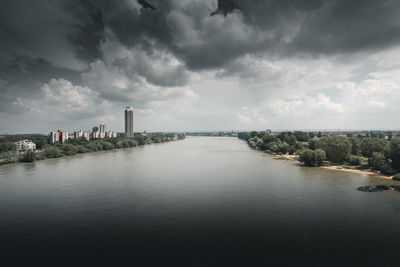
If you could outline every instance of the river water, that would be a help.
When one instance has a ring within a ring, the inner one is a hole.
[[[267,154],[252,150],[240,139],[226,137],[189,137],[181,141],[45,161],[0,168],[0,254],[16,261],[39,261],[50,260],[64,261],[115,262],[128,261],[135,266],[245,266],[290,265],[317,266],[358,265],[383,266],[396,265],[400,246],[400,193],[392,192],[365,193],[355,190],[358,186],[393,182],[362,175],[314,168],[301,167],[292,161],[278,160]]]

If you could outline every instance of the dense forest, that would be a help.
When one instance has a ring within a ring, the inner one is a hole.
[[[334,135],[323,137],[319,134],[298,131],[292,132],[282,132],[276,135],[272,135],[265,132],[247,132],[239,133],[238,137],[248,142],[249,146],[256,149],[282,154],[293,154],[297,155],[300,162],[307,166],[320,166],[327,161],[334,164],[340,164],[346,166],[356,166],[360,169],[370,169],[377,170],[386,175],[393,175],[400,172],[400,138],[394,138],[390,141],[379,137],[381,135],[369,135],[377,137],[367,137],[363,138],[351,136],[346,137],[342,136]]]
[[[50,144],[49,137],[42,135],[24,135],[6,136],[0,139],[0,164],[19,162],[32,162],[36,160],[42,160],[48,158],[55,158],[105,150],[109,150],[139,146],[149,144],[167,142],[177,139],[180,140],[185,138],[185,134],[163,133],[149,133],[145,135],[138,133],[132,138],[121,137],[100,139],[94,139],[89,141],[83,138],[77,139],[69,139],[64,143],[57,142],[53,144]],[[33,141],[36,145],[37,150],[18,153],[15,150],[15,141],[27,139]]]

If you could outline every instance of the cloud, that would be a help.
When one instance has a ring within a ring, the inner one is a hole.
[[[399,124],[398,111],[400,73],[399,26],[398,13],[400,6],[399,1],[291,0],[274,1],[270,0],[157,0],[147,1],[125,0],[118,3],[104,0],[40,1],[21,2],[5,0],[0,2],[0,119],[1,131],[8,129],[24,131],[52,128],[62,124],[82,128],[106,119],[111,126],[122,130],[121,111],[125,105],[134,105],[138,116],[134,119],[142,129],[227,129],[323,127],[393,127]],[[29,126],[24,129],[15,121],[21,121]],[[153,5],[156,9],[149,8],[146,3]]]

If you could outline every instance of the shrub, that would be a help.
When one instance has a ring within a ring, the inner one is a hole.
[[[36,158],[36,153],[30,150],[29,150],[25,152],[23,156],[20,160],[22,162],[34,162]]]
[[[77,146],[76,147],[77,153],[86,153],[87,151],[87,150],[83,145],[79,145]]]
[[[350,155],[347,160],[347,161],[350,165],[359,166],[364,165],[368,165],[368,159],[364,157],[354,155]]]
[[[77,152],[77,150],[75,146],[71,144],[65,144],[62,146],[63,152],[64,154],[70,156],[75,155]]]
[[[44,149],[45,156],[48,158],[55,158],[62,157],[62,155],[60,151],[57,147],[51,146],[49,146]]]
[[[394,175],[392,179],[398,181],[400,181],[400,173],[399,173],[395,175]]]

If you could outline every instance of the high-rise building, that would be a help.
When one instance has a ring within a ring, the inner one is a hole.
[[[62,131],[60,130],[57,131],[58,136],[57,137],[57,141],[62,142]]]
[[[58,138],[58,132],[50,132],[50,143],[54,143],[59,141]]]
[[[125,112],[125,136],[130,138],[134,137],[133,130],[133,107],[126,107]]]
[[[101,123],[100,126],[100,131],[101,133],[105,133],[106,125],[103,123]]]
[[[60,130],[56,131],[58,132],[51,132],[50,135],[50,143],[53,143],[58,142],[63,143],[68,140],[69,136],[68,137],[68,132],[64,132]]]

